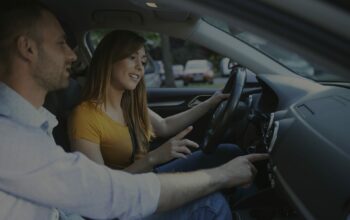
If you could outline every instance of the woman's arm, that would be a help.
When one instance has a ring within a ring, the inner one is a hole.
[[[90,159],[95,162],[99,164],[104,165],[104,161],[102,155],[99,144],[94,143],[83,139],[79,139],[75,140],[72,140],[72,150],[74,151],[78,151],[82,153],[88,157]],[[136,161],[132,164],[124,169],[126,171],[132,173],[140,173],[152,171],[154,165],[149,161],[149,157],[147,154],[146,157]]]
[[[229,94],[223,94],[220,92],[216,92],[212,97],[205,101],[186,111],[170,116],[166,118],[163,118],[156,113],[149,109],[149,114],[154,131],[155,135],[159,137],[167,137],[172,136],[186,127],[192,124],[206,113],[211,109],[215,107],[218,103],[224,99],[228,98]]]
[[[71,140],[71,147],[73,151],[78,151],[82,153],[88,157],[90,159],[95,162],[99,164],[104,164],[104,161],[101,153],[99,144],[94,143],[90,141],[88,141],[84,139],[74,139],[76,140]]]
[[[125,168],[123,170],[129,173],[140,173],[151,172],[156,164],[153,164],[149,157],[148,153],[146,156],[142,158],[134,161],[132,164]]]

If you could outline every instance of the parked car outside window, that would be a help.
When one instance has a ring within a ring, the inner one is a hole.
[[[172,65],[173,74],[175,79],[181,79],[183,75],[184,71],[184,66],[180,64],[174,64],[176,65]]]
[[[175,80],[180,79],[182,78],[184,70],[184,66],[181,64],[174,64],[173,66],[172,64],[172,69],[173,75]],[[165,74],[164,65],[162,60],[159,60],[155,61],[158,66],[159,70],[159,72],[161,75],[162,81],[166,80],[165,79]]]
[[[185,86],[193,82],[207,82],[211,84],[213,84],[214,73],[213,70],[213,66],[211,62],[207,60],[190,60],[186,62],[185,68],[183,76],[183,82]]]

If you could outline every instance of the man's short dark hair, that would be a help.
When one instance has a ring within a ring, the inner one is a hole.
[[[31,0],[12,0],[2,4],[0,11],[0,63],[6,63],[10,55],[11,47],[16,41],[19,36],[25,34],[31,36],[35,40],[39,40],[40,36],[39,37],[35,28],[37,21],[41,18],[43,10],[47,10],[47,8],[43,5],[37,1]]]

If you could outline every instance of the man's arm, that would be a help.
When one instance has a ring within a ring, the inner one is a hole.
[[[225,188],[250,184],[252,182],[257,171],[252,163],[259,160],[263,160],[268,158],[268,155],[264,154],[251,154],[244,156],[238,157],[219,167],[187,173],[167,174],[159,175],[161,186],[161,192],[159,201],[157,211],[163,211],[179,207],[188,202],[204,196],[220,189]]]
[[[120,171],[114,171],[102,165],[96,164],[80,153],[67,154],[53,142],[51,138],[42,135],[42,131],[33,130],[29,132],[7,121],[2,121],[0,131],[3,135],[0,145],[0,189],[18,197],[44,206],[57,208],[71,213],[75,213],[92,218],[117,218],[122,219],[141,218],[154,212],[167,210],[178,207],[197,198],[201,197],[221,188],[240,185],[250,183],[256,171],[251,162],[261,159],[265,159],[267,155],[249,155],[237,158],[217,168],[187,173],[156,175],[152,173],[133,175]]]
[[[160,191],[160,182],[155,174],[147,174],[133,175],[120,171],[115,171],[93,162],[81,153],[66,153],[49,137],[40,129],[27,130],[7,120],[0,120],[0,132],[1,136],[0,149],[0,190],[17,197],[39,205],[56,208],[65,212],[78,214],[92,218],[105,219],[119,218],[124,219],[141,218],[154,212],[157,207]]]

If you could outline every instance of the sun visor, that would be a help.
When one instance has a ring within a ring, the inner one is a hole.
[[[99,10],[94,12],[92,18],[95,23],[102,24],[114,24],[119,23],[126,24],[141,25],[143,22],[141,15],[137,13],[132,11],[120,10]]]
[[[183,22],[189,19],[189,13],[187,12],[178,12],[180,11],[175,12],[171,11],[172,12],[166,11],[154,11],[155,16],[162,20],[177,22]]]

